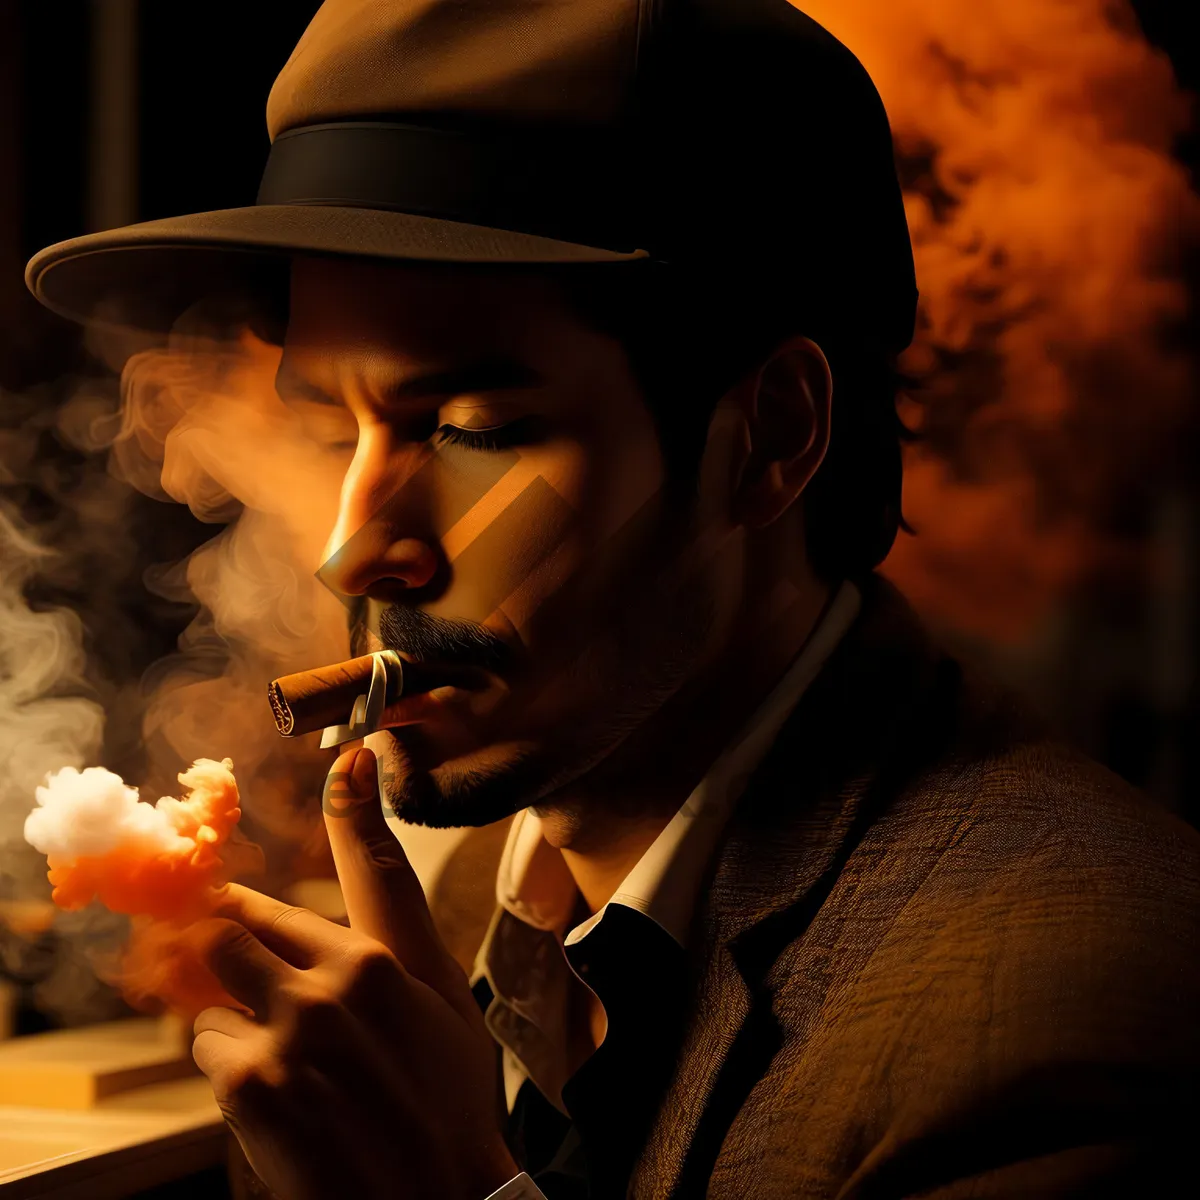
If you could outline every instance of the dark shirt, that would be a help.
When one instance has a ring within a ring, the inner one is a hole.
[[[635,1157],[644,1143],[658,1101],[674,1066],[682,1020],[685,980],[685,951],[655,921],[632,908],[613,904],[585,939],[563,950],[574,973],[593,990],[604,1007],[609,1025],[603,1042],[563,1086],[562,1098],[570,1116],[563,1115],[528,1078],[519,1089],[510,1117],[507,1135],[513,1154],[550,1200],[603,1200],[624,1195]],[[485,1012],[493,996],[485,978],[478,980],[473,991]]]

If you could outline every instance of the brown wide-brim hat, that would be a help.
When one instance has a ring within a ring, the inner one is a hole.
[[[865,71],[846,47],[784,0],[394,0],[325,0],[280,74],[266,105],[271,147],[256,205],[151,221],[71,239],[43,249],[27,264],[26,283],[44,305],[76,319],[113,319],[148,327],[166,327],[187,304],[215,292],[277,289],[296,255],[326,255],[398,262],[577,267],[652,261],[675,270],[810,297],[814,310],[852,322],[859,340],[898,351],[912,338],[917,298],[912,253],[885,108]]]

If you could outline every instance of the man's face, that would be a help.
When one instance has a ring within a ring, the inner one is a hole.
[[[714,505],[668,490],[657,432],[622,347],[575,316],[553,279],[526,274],[299,260],[293,271],[291,318],[279,378],[280,395],[292,406],[323,405],[320,424],[343,450],[346,468],[338,518],[327,545],[323,581],[352,601],[355,653],[387,648],[446,674],[446,689],[393,706],[370,744],[380,756],[386,796],[403,820],[439,826],[487,824],[543,799],[605,758],[715,652],[735,599],[713,566]]]

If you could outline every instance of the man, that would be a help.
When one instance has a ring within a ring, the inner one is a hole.
[[[194,1052],[257,1174],[281,1196],[908,1197],[1166,1195],[1197,1117],[1199,840],[1188,828],[1040,732],[1010,702],[930,644],[901,598],[875,575],[899,527],[899,443],[893,362],[912,336],[916,287],[887,122],[875,91],[849,52],[782,0],[563,0],[535,3],[327,0],[276,83],[267,110],[274,143],[257,207],[134,226],[49,248],[30,263],[30,284],[48,304],[79,314],[119,292],[143,301],[146,320],[223,279],[271,285],[271,256],[292,268],[279,394],[341,422],[347,475],[323,579],[352,601],[358,649],[389,647],[446,675],[442,690],[392,707],[385,728],[335,762],[324,808],[350,929],[231,884],[222,916],[197,932],[210,964],[246,1011],[212,1007],[197,1017]],[[468,973],[447,950],[379,806],[378,788],[397,814],[418,823],[485,827],[512,816],[496,882],[497,906]]]

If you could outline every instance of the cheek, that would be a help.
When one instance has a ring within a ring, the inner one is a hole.
[[[588,477],[585,497],[581,507],[595,516],[591,527],[597,542],[618,536],[651,511],[656,511],[664,482],[663,464],[656,432],[648,416],[632,421],[622,429],[606,428],[593,458],[593,469]]]
[[[579,448],[564,492],[577,516],[577,536],[589,552],[604,555],[612,547],[627,539],[639,525],[656,516],[665,478],[657,434],[651,415],[638,398],[615,386],[608,394],[594,397],[579,416],[577,440]]]
[[[432,615],[502,626],[521,637],[524,619],[546,593],[546,581],[559,575],[579,554],[581,489],[586,453],[569,439],[559,439],[534,447],[524,447],[510,457],[465,453],[466,465],[499,463],[502,467],[465,512],[437,537],[449,566],[451,583],[446,591],[423,607]],[[454,476],[461,481],[461,469]]]
[[[641,427],[628,422],[623,428],[598,430],[591,436],[528,453],[528,467],[537,473],[539,489],[514,529],[513,543],[527,548],[518,556],[527,564],[536,557],[536,563],[519,574],[511,561],[499,567],[513,587],[501,605],[501,614],[527,644],[558,635],[550,625],[552,617],[573,625],[582,620],[589,603],[610,601],[619,576],[658,518],[663,476],[657,440],[652,425]]]

